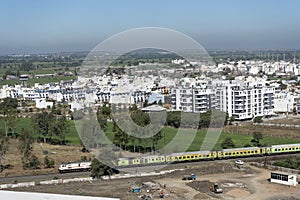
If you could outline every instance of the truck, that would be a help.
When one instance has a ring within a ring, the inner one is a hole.
[[[222,188],[220,188],[218,183],[215,183],[210,186],[210,191],[214,192],[215,193],[222,193],[223,192]]]
[[[190,174],[192,175],[184,175],[182,178],[182,180],[196,180],[196,175],[194,174]]]

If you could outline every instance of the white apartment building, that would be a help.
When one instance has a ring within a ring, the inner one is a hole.
[[[215,80],[210,84],[206,81],[199,81],[199,80],[184,78],[172,91],[172,102],[174,110],[180,110],[186,112],[205,112],[210,109],[217,109],[228,113],[230,117],[233,117],[238,120],[252,119],[254,117],[274,114],[274,99],[275,87],[266,86],[264,79],[256,79],[250,78],[231,81],[227,80],[219,81],[221,80]]]
[[[181,80],[177,88],[172,88],[171,94],[172,92],[172,99],[173,109],[176,110],[180,110],[186,112],[205,112],[210,109],[213,109],[215,106],[215,94],[213,90],[212,90],[207,87],[207,83],[206,81],[202,81],[186,78]]]
[[[230,117],[233,117],[238,120],[251,119],[254,117],[274,114],[274,97],[275,89],[271,87],[267,87],[259,84],[255,86],[251,86],[249,85],[243,86],[237,83],[230,83],[228,84],[223,84],[217,85],[216,92],[216,109],[223,111],[228,113]]]

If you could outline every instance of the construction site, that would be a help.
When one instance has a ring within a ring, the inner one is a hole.
[[[186,163],[179,165],[173,165],[167,166],[167,169],[173,169],[173,173],[148,176],[139,176],[127,178],[113,178],[102,180],[98,180],[74,183],[45,185],[36,185],[33,187],[24,187],[9,189],[16,191],[41,192],[45,193],[68,194],[89,196],[117,198],[126,200],[139,199],[176,199],[180,200],[184,199],[188,200],[195,199],[248,199],[300,199],[300,185],[290,186],[270,182],[270,176],[271,170],[260,167],[254,166],[253,162],[247,161],[242,166],[238,165],[232,160],[225,160],[223,161],[202,162],[194,163]]]

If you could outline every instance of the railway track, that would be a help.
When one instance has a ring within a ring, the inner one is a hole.
[[[81,172],[65,173],[61,173],[63,174],[56,172],[58,173],[53,173],[37,175],[14,176],[0,178],[0,184],[11,183],[23,182],[38,181],[58,179],[77,178],[90,176],[90,172]],[[233,161],[237,158],[233,159],[231,157],[230,159],[218,160],[212,160],[193,162],[187,162],[170,164],[163,166],[163,170],[175,169],[182,168],[188,168],[193,166],[198,165],[216,162],[221,163],[229,163],[229,162],[233,163]],[[300,153],[292,153],[294,154],[272,155],[260,157],[248,157],[238,158],[248,162],[269,162],[282,159],[296,156],[300,156]],[[145,171],[144,172],[152,170],[161,169],[162,166],[155,165],[153,166],[147,166],[131,167],[132,171],[132,173],[141,172]],[[123,168],[126,172],[130,171],[129,168]]]

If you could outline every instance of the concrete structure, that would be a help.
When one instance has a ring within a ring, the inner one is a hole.
[[[288,112],[293,112],[295,105],[296,104],[294,95],[288,92],[279,92],[281,93],[276,93],[274,97],[274,112],[281,112],[279,113]]]
[[[115,198],[99,197],[79,196],[71,195],[62,195],[56,194],[40,193],[26,192],[22,192],[6,191],[0,190],[0,193],[1,199],[6,200],[10,199],[17,200],[22,200],[26,199],[35,200],[59,200],[119,200]]]
[[[271,172],[271,180],[270,178],[271,183],[276,183],[292,186],[296,186],[298,184],[297,180],[297,176],[295,174],[291,174],[283,172]]]
[[[47,109],[45,108],[52,108],[54,103],[52,102],[46,101],[46,99],[35,99],[36,107],[37,108],[43,109],[43,108]]]

